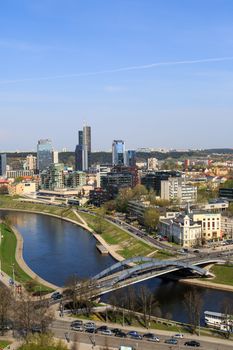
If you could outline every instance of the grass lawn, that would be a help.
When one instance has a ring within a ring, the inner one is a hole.
[[[0,195],[0,207],[4,208],[15,209],[20,209],[30,211],[35,211],[56,215],[62,218],[68,218],[77,222],[77,223],[81,223],[77,216],[73,213],[72,208],[68,207],[60,207],[52,205],[40,204],[34,203],[22,202],[13,197],[6,196]]]
[[[208,279],[209,282],[217,283],[221,284],[232,285],[233,287],[233,264],[232,266],[228,265],[215,265],[211,268],[210,272],[212,272],[216,277],[213,279]]]
[[[4,341],[0,341],[0,349],[3,348],[4,348],[10,344],[10,342]]]
[[[14,265],[15,280],[25,285],[28,282],[33,281],[31,277],[26,274],[20,267],[17,262],[15,258],[15,254],[17,242],[16,237],[12,230],[7,226],[4,224],[0,224],[2,239],[0,247],[0,251],[1,267],[4,272],[8,275],[13,278],[13,263]],[[35,284],[35,291],[41,289],[41,292],[50,292],[53,290],[51,289],[39,284]]]
[[[103,219],[102,220],[102,232],[101,236],[108,244],[113,245],[118,245],[119,247],[118,253],[124,257],[124,258],[128,258],[140,255],[146,256],[154,251],[155,249],[149,245],[134,237],[129,234],[125,231],[113,224]],[[95,227],[96,220],[95,216],[87,213],[79,212],[80,215],[87,223],[94,231]]]

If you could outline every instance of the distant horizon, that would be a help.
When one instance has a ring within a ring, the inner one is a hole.
[[[221,150],[232,150],[233,152],[233,148],[228,147],[224,147],[218,148],[220,147],[206,148],[187,148],[183,149],[169,148],[170,149],[163,147],[138,147],[134,149],[132,150],[134,150],[140,153],[140,152],[143,153],[143,149],[147,150],[151,150],[148,153],[159,152],[157,153],[162,153],[177,152],[179,153],[192,151],[196,151]],[[37,153],[37,150],[27,150],[29,149],[22,150],[16,149],[18,150],[0,150],[0,154],[9,153]],[[63,150],[59,150],[54,148],[54,151],[61,153],[71,152],[75,152],[75,150],[69,149]],[[91,154],[92,153],[98,153],[103,152],[107,153],[111,153],[113,152],[109,149],[107,150],[92,150]],[[126,149],[126,151],[131,149]],[[147,153],[148,152],[146,150],[145,153]]]

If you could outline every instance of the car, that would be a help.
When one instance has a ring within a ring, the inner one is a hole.
[[[200,347],[200,343],[194,340],[190,340],[192,341],[188,341],[184,343],[185,346]]]
[[[70,323],[72,324],[70,325],[71,327],[74,326],[83,326],[83,321],[81,320],[76,320]]]
[[[90,328],[92,327],[88,328],[85,328],[85,332],[88,333],[96,333],[96,328],[94,327]]]
[[[199,249],[195,249],[194,248],[193,253],[199,254],[200,252],[200,250]]]
[[[90,322],[85,323],[84,326],[85,329],[90,328],[96,328],[96,324],[95,323],[90,321]]]
[[[133,334],[135,335],[131,335],[130,338],[133,339],[138,340],[142,340],[142,336],[139,334]]]
[[[104,330],[100,332],[102,335],[106,335],[111,336],[113,335],[112,331],[109,329],[105,329],[107,330]]]
[[[155,334],[151,333],[147,333],[143,335],[143,338],[145,338],[149,341],[155,342],[159,342],[160,341],[159,336],[158,338]]]
[[[81,325],[74,325],[70,327],[72,328],[71,329],[75,331],[78,331],[83,332],[84,331],[84,327]]]
[[[179,334],[175,334],[173,337],[178,339],[182,339],[184,337],[183,334],[177,333]]]
[[[116,337],[125,338],[126,338],[127,335],[125,335],[127,334],[122,331],[118,331],[120,332],[116,332],[115,335]]]
[[[62,298],[64,296],[59,292],[54,292],[51,296],[52,299],[54,300],[58,300]]]
[[[115,334],[120,332],[122,331],[118,328],[115,328],[110,330]]]
[[[168,338],[170,339],[166,339],[165,342],[166,344],[177,345],[178,342],[177,339],[173,338]]]
[[[129,331],[127,334],[127,336],[132,336],[140,334],[136,331]]]
[[[108,327],[104,325],[99,327],[95,330],[98,332],[100,332],[108,330]]]

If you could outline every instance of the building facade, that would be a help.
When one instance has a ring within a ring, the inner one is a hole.
[[[167,179],[169,180],[162,180],[161,183],[161,199],[172,201],[175,201],[182,204],[187,203],[195,203],[197,199],[197,187],[190,185],[187,184],[184,178],[180,177],[171,177]]]
[[[38,141],[37,148],[37,168],[39,172],[43,171],[44,170],[50,166],[53,162],[52,145],[52,144],[51,140],[47,139],[42,139]]]
[[[126,165],[125,147],[125,142],[122,140],[114,140],[112,144],[112,165],[115,166],[119,165],[120,166]]]
[[[82,165],[83,171],[88,171],[90,165],[91,147],[91,127],[89,126],[84,126],[83,128],[83,132],[82,136],[83,140],[82,146],[83,144],[82,157]]]
[[[7,159],[6,154],[0,154],[0,176],[2,177],[6,177],[7,163]]]

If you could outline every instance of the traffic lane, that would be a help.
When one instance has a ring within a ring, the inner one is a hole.
[[[65,333],[69,333],[71,341],[78,338],[78,341],[84,343],[91,344],[91,340],[96,339],[96,345],[105,346],[104,340],[110,342],[108,345],[115,346],[119,348],[120,345],[126,345],[137,346],[138,343],[138,349],[152,349],[155,345],[157,349],[193,349],[193,347],[184,346],[184,342],[191,340],[195,340],[190,338],[177,339],[178,343],[176,346],[174,345],[164,343],[165,340],[172,337],[161,335],[157,335],[160,339],[160,343],[141,340],[135,340],[128,338],[118,338],[114,336],[105,336],[98,334],[90,334],[76,331],[72,331],[70,327],[70,322],[64,321],[58,321],[54,322],[51,328],[54,334],[60,338],[65,339]],[[220,343],[221,339],[217,340],[218,342],[214,343],[202,340],[197,337],[196,339],[201,345],[200,349],[211,350],[229,350],[233,348],[233,343],[230,345],[222,344]],[[156,330],[150,330],[150,332],[156,334]],[[128,330],[121,329],[125,332]]]

